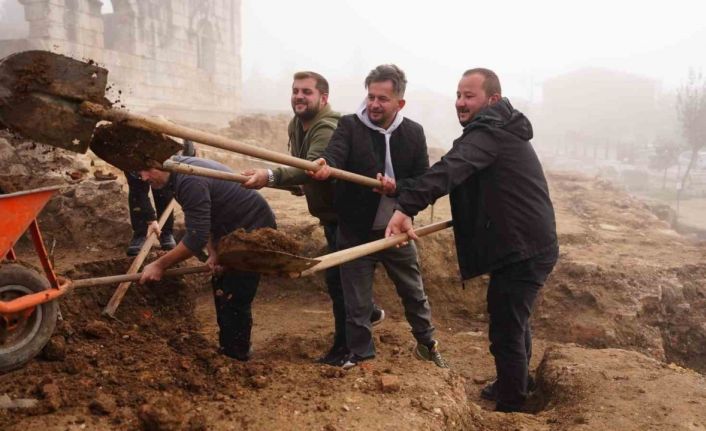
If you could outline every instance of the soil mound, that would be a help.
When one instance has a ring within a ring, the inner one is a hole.
[[[261,250],[265,250],[296,254],[300,252],[302,246],[298,241],[275,229],[269,228],[262,228],[247,232],[243,229],[239,229],[225,236],[219,241],[218,248],[218,254],[225,254],[236,251]]]

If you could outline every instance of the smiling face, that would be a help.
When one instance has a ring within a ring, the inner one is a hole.
[[[371,122],[379,127],[386,129],[391,125],[396,115],[405,105],[405,101],[395,94],[393,82],[389,80],[378,82],[371,82],[368,87],[368,93],[366,105],[367,114]]]
[[[491,105],[500,99],[500,94],[487,95],[484,86],[485,76],[475,73],[470,75],[462,77],[458,84],[457,97],[455,105],[459,121],[463,127],[469,124],[478,113],[484,108]]]
[[[313,119],[316,115],[327,102],[328,95],[320,92],[316,87],[317,81],[313,78],[306,78],[302,79],[294,79],[292,86],[291,103],[294,114],[303,121]]]

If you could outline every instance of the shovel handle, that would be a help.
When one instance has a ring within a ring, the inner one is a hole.
[[[92,102],[85,101],[80,104],[80,113],[116,123],[122,123],[135,128],[161,133],[186,139],[229,151],[309,171],[317,171],[322,167],[311,161],[236,141],[225,137],[176,124],[160,118],[131,113],[123,110],[108,108]],[[381,182],[372,178],[331,167],[331,177],[355,183],[372,188],[381,187]]]
[[[378,240],[325,255],[317,258],[320,262],[314,266],[298,274],[299,277],[307,276],[319,271],[324,270],[385,249],[395,246],[409,240],[408,234],[404,234]],[[421,237],[447,228],[453,225],[452,220],[446,220],[446,221],[430,224],[415,230],[416,236]]]
[[[150,251],[152,247],[157,241],[157,237],[155,233],[151,232],[146,239],[138,254],[133,261],[127,272],[128,275],[137,273]],[[120,284],[116,289],[113,295],[101,313],[112,318],[123,299],[132,282],[126,281]],[[173,197],[169,204],[164,210],[159,218],[158,223],[160,230],[164,227],[166,221],[173,212],[176,205],[176,201]]]
[[[139,281],[143,273],[136,273],[134,274],[129,274],[101,277],[77,280],[73,281],[71,287],[74,288],[91,287],[110,284]],[[171,277],[199,273],[210,272],[211,270],[207,264],[198,266],[169,269],[164,272],[163,277]]]
[[[158,169],[170,172],[183,173],[181,174],[201,176],[217,179],[220,179],[237,182],[243,184],[251,178],[240,174],[212,169],[181,163],[171,160],[166,160]],[[297,193],[298,189],[296,186],[274,186],[273,188]]]

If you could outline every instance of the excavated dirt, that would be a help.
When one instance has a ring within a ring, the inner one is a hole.
[[[299,253],[302,248],[302,244],[298,241],[275,229],[269,228],[262,228],[247,232],[243,229],[239,229],[223,237],[220,241],[218,247],[218,254],[224,254],[236,251],[261,250],[265,250],[295,254]]]
[[[182,145],[160,133],[147,131],[120,124],[111,123],[101,125],[96,128],[91,141],[90,148],[97,156],[119,169],[126,171],[137,171],[154,167],[155,161],[159,165],[182,149]]]
[[[22,369],[0,376],[0,397],[37,400],[36,407],[0,410],[0,429],[12,430],[144,429],[149,430],[285,430],[294,429],[341,430],[414,429],[447,430],[706,430],[706,380],[701,372],[706,371],[706,270],[704,244],[674,232],[644,204],[599,178],[555,172],[548,177],[556,209],[561,250],[559,264],[541,292],[534,315],[535,352],[530,366],[540,387],[531,400],[532,414],[503,414],[492,412],[493,404],[479,398],[479,391],[496,373],[488,350],[484,276],[462,284],[458,275],[450,230],[431,235],[419,241],[420,261],[441,349],[452,368],[444,371],[412,357],[414,342],[392,283],[381,272],[376,273],[375,298],[389,316],[374,332],[377,358],[347,372],[314,363],[331,341],[332,319],[322,274],[300,279],[263,277],[254,305],[253,359],[245,364],[217,354],[217,328],[209,276],[195,275],[150,286],[132,286],[116,315],[118,320],[104,320],[99,313],[112,294],[113,286],[79,289],[61,300],[62,321],[45,352]],[[121,273],[131,262],[122,256],[129,232],[122,232],[119,217],[104,219],[101,226],[113,241],[92,252],[96,237],[85,229],[74,228],[62,235],[63,226],[40,222],[47,238],[57,238],[55,261],[59,271],[75,279]],[[315,256],[326,252],[323,231],[307,213],[305,200],[275,189],[262,192],[273,208],[280,228],[302,244],[301,254]],[[87,194],[57,197],[62,204],[45,208],[43,219],[75,216],[77,224],[85,217],[77,201],[89,199]],[[126,195],[117,189],[96,204],[103,213],[124,204]],[[449,217],[447,199],[436,203],[434,222]],[[70,185],[71,190],[101,190],[86,179]],[[416,219],[420,225],[432,221],[428,209]],[[27,154],[18,151],[6,160],[24,159]]]

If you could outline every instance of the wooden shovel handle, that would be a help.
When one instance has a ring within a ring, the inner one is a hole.
[[[181,174],[201,176],[237,182],[243,184],[251,178],[240,174],[212,169],[181,163],[171,160],[166,160],[158,169],[170,172],[183,173]],[[299,191],[297,186],[274,186],[273,188],[293,192],[297,192]]]
[[[129,274],[110,276],[76,280],[72,282],[71,287],[76,288],[90,287],[125,282],[132,282],[139,281],[143,273],[136,273],[134,274]],[[211,270],[207,264],[198,266],[169,269],[164,272],[163,277],[172,277],[190,274],[210,272]]]
[[[322,167],[311,161],[236,141],[222,136],[179,125],[160,118],[146,116],[117,109],[110,109],[95,103],[85,101],[80,104],[80,113],[112,122],[122,123],[135,128],[162,133],[186,139],[222,149],[297,168],[316,172]],[[331,167],[331,177],[359,184],[367,187],[376,188],[381,186],[381,182],[372,178]]]
[[[317,258],[320,262],[314,266],[302,272],[298,276],[306,276],[325,269],[351,261],[360,257],[365,256],[392,247],[409,240],[408,234],[403,234],[378,240],[325,255]],[[446,221],[430,224],[415,230],[416,235],[420,237],[445,229],[452,226],[452,220],[446,220]]]
[[[135,274],[141,267],[145,259],[149,253],[152,247],[157,242],[157,236],[151,232],[146,239],[138,254],[133,261],[126,274]],[[118,286],[115,291],[109,302],[103,310],[101,314],[113,317],[124,296],[131,285],[131,281],[125,281]],[[176,200],[172,199],[162,213],[158,223],[160,230],[162,229],[168,218],[173,212],[176,205]]]

